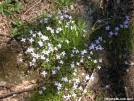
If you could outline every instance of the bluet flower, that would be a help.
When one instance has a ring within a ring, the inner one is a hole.
[[[108,30],[110,30],[110,26],[108,24],[105,29]]]
[[[49,62],[49,58],[46,58],[46,62]]]
[[[36,34],[32,34],[32,37],[36,37]]]
[[[31,47],[29,48],[25,51],[26,55],[28,53],[34,53],[34,48]]]
[[[119,32],[114,32],[114,36],[115,34],[117,37],[118,33]]]
[[[38,36],[42,36],[42,33],[40,32],[37,33]]]
[[[113,34],[112,30],[111,32],[110,30],[109,35],[112,36]]]
[[[119,27],[116,27],[115,30],[118,31],[119,31]]]
[[[50,30],[52,34],[54,33],[54,29],[52,29]]]
[[[81,92],[83,90],[82,86],[79,86],[78,90],[79,89]]]
[[[97,63],[97,60],[92,61],[95,63]]]
[[[41,48],[43,46],[43,42],[40,40],[39,39],[38,43]]]
[[[29,34],[33,34],[33,31],[32,30],[28,31],[31,33]]]
[[[102,38],[102,37],[99,36],[98,39],[100,41],[104,40]]]
[[[60,70],[61,67],[57,66],[57,68],[56,66],[57,70]]]
[[[66,82],[68,82],[68,78],[66,77],[62,77],[61,81]]]
[[[45,92],[46,88],[44,85],[42,88]]]
[[[124,25],[124,28],[128,28],[128,25]]]
[[[49,40],[49,38],[47,36],[43,35],[42,34],[41,39],[44,41]]]
[[[61,44],[59,42],[58,47],[61,48]]]
[[[102,59],[103,58],[99,59],[99,62],[102,63]]]
[[[45,28],[48,30],[50,30],[53,29],[49,26]]]
[[[31,44],[34,40],[32,39],[34,38],[31,38],[29,40]]]
[[[123,28],[123,26],[124,25],[120,24],[120,28]]]
[[[43,55],[40,56],[41,60],[45,60],[47,58]]]
[[[48,18],[44,18],[44,23],[48,23]],[[43,22],[42,20],[41,22]]]
[[[102,68],[100,67],[102,66],[97,66],[98,69]]]
[[[52,70],[52,74],[55,75],[57,71],[56,70]]]
[[[52,14],[48,14],[48,17],[51,18],[52,18]]]
[[[41,73],[45,78],[47,74],[47,73],[48,72],[44,71]]]
[[[61,59],[60,55],[56,54],[56,59]]]
[[[91,56],[88,56],[88,59],[91,59]]]
[[[76,65],[79,66],[81,64],[78,62],[76,62]]]
[[[22,38],[21,40],[22,42],[26,42],[26,38]]]
[[[34,64],[33,62],[29,62],[29,65],[30,67],[35,65]]]
[[[70,21],[72,18],[72,16],[69,16]]]
[[[23,62],[23,59],[21,58],[20,57],[19,62]]]
[[[91,50],[90,52],[91,56],[93,53]]]
[[[63,20],[65,18],[62,16],[60,16],[60,20]]]
[[[72,90],[75,90],[79,87],[78,86],[75,82],[72,88],[74,89]]]
[[[42,89],[41,91],[40,89],[39,94],[42,95],[43,93]]]
[[[125,15],[126,20],[130,20],[130,17],[126,15],[126,17]]]
[[[71,68],[74,68],[75,67],[74,63],[71,63]]]
[[[64,64],[64,63],[61,59],[59,62],[60,64]]]
[[[76,97],[76,95],[73,91],[72,97]]]
[[[61,10],[59,10],[58,13],[60,16],[62,14]]]
[[[64,51],[60,53],[61,56],[65,56],[66,52],[65,54],[65,51]]]
[[[130,22],[127,20],[122,23],[125,25],[126,25]]]
[[[85,50],[81,51],[81,55],[83,55],[89,52],[86,51],[88,50],[83,49]]]
[[[71,10],[75,9],[74,8],[74,6],[72,5],[70,5]]]
[[[89,75],[86,75],[85,78],[86,81],[90,80],[90,79]]]
[[[77,73],[73,72],[73,75],[76,76],[76,74]]]
[[[95,77],[93,76],[91,76],[90,79],[91,80],[93,81]]]
[[[69,17],[66,13],[65,16],[64,14],[65,18],[69,18]]]
[[[65,40],[68,45],[70,42],[69,40]]]
[[[33,58],[32,61],[33,62],[35,63],[36,62],[36,58]]]

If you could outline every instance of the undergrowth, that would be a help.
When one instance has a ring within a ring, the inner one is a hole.
[[[3,4],[0,4],[0,13],[4,15],[13,15],[14,12],[20,13],[23,8],[22,3],[21,5],[21,1],[15,0],[5,0],[1,3]]]
[[[43,68],[40,74],[44,79],[44,84],[35,91],[31,99],[33,101],[60,101],[69,100],[74,101],[79,99],[82,94],[88,95],[91,92],[82,85],[83,83],[87,84],[96,78],[89,74],[89,71],[98,70],[103,67],[103,61],[105,61],[105,57],[103,57],[99,54],[105,53],[109,54],[111,58],[108,60],[115,58],[111,61],[116,64],[120,64],[131,65],[127,60],[127,56],[131,54],[133,41],[132,40],[133,36],[129,29],[129,26],[128,26],[130,18],[126,15],[123,20],[119,19],[110,20],[106,21],[100,21],[98,20],[94,26],[90,27],[86,25],[84,20],[75,16],[70,14],[67,10],[63,10],[62,6],[68,6],[72,4],[72,1],[57,0],[59,8],[62,8],[62,10],[59,9],[56,13],[50,14],[52,13],[42,15],[37,21],[38,22],[30,24],[24,25],[20,20],[13,21],[14,27],[12,37],[17,38],[20,42],[24,50],[22,56],[19,61],[21,64],[25,63],[29,66],[28,70],[33,69]],[[105,97],[105,93],[102,93],[102,96]]]

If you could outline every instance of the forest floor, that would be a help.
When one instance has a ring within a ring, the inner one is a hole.
[[[31,71],[30,75],[26,76],[23,75],[23,73],[26,68],[16,68],[18,64],[17,63],[17,58],[20,54],[21,48],[19,44],[16,40],[12,40],[9,36],[11,33],[12,24],[12,20],[16,18],[20,19],[24,24],[29,23],[35,21],[37,17],[41,15],[43,13],[50,13],[54,12],[54,9],[52,5],[52,1],[50,0],[29,0],[26,4],[23,0],[22,3],[24,7],[24,8],[22,12],[17,14],[16,12],[13,17],[5,16],[1,14],[0,15],[0,65],[0,97],[4,94],[10,94],[8,93],[13,92],[20,91],[26,89],[30,89],[29,92],[16,93],[11,96],[0,99],[0,101],[30,101],[29,99],[31,94],[32,88],[36,87],[41,84],[42,80],[38,71]],[[96,101],[104,101],[104,100],[100,98],[102,97],[104,92],[104,96],[106,95],[107,98],[116,96],[118,99],[117,92],[113,87],[117,88],[119,87],[115,87],[115,81],[113,82],[108,79],[113,79],[111,78],[105,78],[107,77],[107,73],[109,73],[109,75],[113,73],[119,73],[119,71],[117,70],[108,69],[106,68],[107,69],[102,69],[99,74],[100,74],[100,80],[98,80],[104,84],[103,85],[97,84],[93,89],[94,94],[90,96],[94,99],[96,99],[97,95],[101,97],[97,99],[99,100],[93,100]],[[133,98],[129,101],[134,101],[134,56],[129,59],[133,65],[125,67],[125,68],[122,72],[124,73],[120,75],[116,74],[113,78],[114,79],[117,75],[122,77],[119,77],[121,78],[115,80],[117,80],[122,79],[124,84],[120,84],[122,83],[122,81],[116,86],[122,86],[124,87],[125,95],[130,98]],[[74,3],[74,8],[73,12],[79,16],[81,16],[85,19],[87,19],[87,23],[90,25],[96,21],[91,21],[92,17],[97,16],[97,18],[101,17],[101,15],[99,9],[95,15],[90,15],[89,8],[90,2],[87,0],[76,0],[75,5]],[[134,20],[134,16],[131,16],[131,22],[132,24]],[[10,67],[12,62],[12,64],[13,69],[9,69],[9,65]],[[16,61],[12,60],[16,57]],[[33,7],[34,4],[38,4],[36,5]],[[109,83],[106,86],[105,84]],[[133,13],[134,11],[130,11]],[[111,12],[113,12],[112,9]],[[108,82],[106,83],[103,82]],[[121,91],[120,94],[122,93]],[[91,100],[86,100],[89,101]]]

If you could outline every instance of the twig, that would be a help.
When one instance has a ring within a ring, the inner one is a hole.
[[[43,1],[41,0],[35,4],[24,13],[25,14],[28,12],[37,5],[41,2]]]
[[[9,35],[7,35],[0,33],[0,36],[5,36],[11,38]]]
[[[14,94],[20,94],[18,93],[28,92],[34,90],[34,86],[33,88],[30,88],[17,91],[11,92],[6,94],[0,95],[0,99],[2,99],[13,95]]]

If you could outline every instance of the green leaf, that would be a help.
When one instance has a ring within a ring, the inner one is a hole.
[[[18,34],[15,33],[17,32],[17,28],[12,28],[11,31],[12,29],[12,34],[10,34],[10,37],[14,38],[13,37]]]
[[[5,3],[11,3],[13,1],[9,0],[5,0]]]
[[[62,0],[61,1],[61,3],[64,3],[66,1]]]

